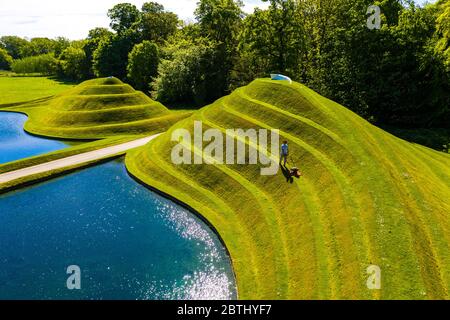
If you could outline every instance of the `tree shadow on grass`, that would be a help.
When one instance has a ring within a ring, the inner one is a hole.
[[[60,78],[56,76],[48,76],[47,78],[54,81],[60,83],[58,84],[71,85],[77,85],[81,83],[82,82],[70,79],[66,79]]]
[[[199,105],[193,102],[185,101],[187,102],[162,102],[162,104],[166,106],[169,110],[179,111],[182,110],[186,110],[186,111],[190,110],[195,111],[200,109],[204,106],[203,105]]]
[[[450,129],[444,128],[401,128],[390,126],[386,126],[380,125],[380,128],[398,137],[409,142],[421,145],[446,153],[450,153]]]

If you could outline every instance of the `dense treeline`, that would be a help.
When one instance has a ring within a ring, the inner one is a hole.
[[[129,3],[118,4],[108,11],[112,31],[101,28],[91,30],[86,40],[71,42],[63,38],[52,40],[39,38],[29,41],[14,37],[0,37],[0,67],[6,69],[11,67],[18,72],[26,72],[27,61],[33,71],[40,61],[55,59],[58,63],[49,63],[50,70],[43,72],[80,80],[99,76],[115,76],[130,82],[137,88],[145,91],[166,104],[189,103],[204,105],[259,77],[266,77],[271,73],[283,73],[346,106],[373,122],[386,125],[417,127],[450,127],[450,0],[441,0],[423,7],[416,6],[412,0],[265,0],[270,6],[265,10],[258,9],[247,15],[242,12],[243,3],[239,0],[199,0],[195,14],[196,22],[189,24],[182,23],[175,14],[165,10],[163,6],[154,2],[145,3],[141,9]],[[376,4],[381,10],[381,28],[368,28],[368,7]]]

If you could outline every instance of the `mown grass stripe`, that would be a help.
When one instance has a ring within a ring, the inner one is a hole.
[[[353,213],[356,216],[359,209],[357,202],[352,194],[351,185],[343,173],[333,163],[328,157],[313,147],[307,144],[300,139],[291,135],[288,133],[280,131],[280,135],[286,138],[300,146],[306,150],[325,166],[328,171],[332,174],[339,187],[339,192],[341,192],[343,201],[348,211]],[[349,297],[359,294],[363,291],[363,282],[361,278],[362,272],[359,266],[356,270],[353,265],[351,269],[347,264],[345,271],[343,267],[340,268],[341,272],[345,273],[347,278],[352,279],[347,282],[343,282],[343,287],[341,288],[343,297]],[[368,257],[368,248],[364,246],[364,241],[362,235],[361,236],[362,231],[358,229],[357,234],[360,235],[352,240],[347,245],[345,256],[357,255],[364,254]],[[225,110],[249,121],[262,128],[271,129],[271,127],[263,123],[245,115],[231,108],[228,108],[225,103],[224,106]],[[349,221],[346,222],[348,230],[352,230],[352,228]],[[340,220],[341,222],[348,217],[342,216]],[[355,230],[359,226],[352,224]],[[362,250],[355,250],[354,246],[355,246]],[[354,262],[362,260],[360,259],[355,259]],[[350,284],[346,288],[344,284]],[[359,281],[354,281],[356,277]],[[356,234],[352,233],[352,237]]]
[[[242,98],[260,106],[277,112],[283,114],[292,119],[295,119],[302,123],[311,127],[323,133],[328,136],[333,140],[344,148],[347,149],[346,143],[344,141],[339,135],[334,132],[307,118],[290,112],[277,107],[268,103],[258,100],[252,98],[245,93],[245,88],[241,88],[236,90],[232,95],[237,95],[242,97]]]
[[[379,250],[381,259],[379,263],[382,268],[384,276],[384,283],[381,298],[390,298],[386,293],[393,287],[400,288],[412,278],[419,279],[417,272],[413,266],[420,263],[413,247],[407,248],[407,244],[415,237],[408,225],[402,224],[404,232],[397,221],[397,231],[400,235],[408,231],[410,241],[406,242],[402,239],[393,243],[383,241],[388,237],[385,230],[381,229],[382,234],[371,242],[379,245]],[[385,150],[380,148],[386,142],[377,140],[376,135],[376,131],[369,131],[366,126],[363,126],[361,121],[357,121],[355,116],[346,118],[353,124],[353,127],[359,129],[359,137],[367,143],[354,140],[355,152],[359,153],[360,157],[368,162],[376,160],[380,162],[381,167],[378,171],[372,170],[373,165],[367,168],[373,172],[369,176],[377,178],[370,181],[368,186],[377,184],[384,185],[390,181],[392,177],[389,172],[383,169],[391,167],[390,163],[387,159]],[[392,186],[387,190],[385,189],[384,197],[388,196],[392,198],[392,204],[396,203],[399,211],[401,207],[397,200],[403,197],[396,185],[389,183]],[[402,266],[397,265],[395,266],[390,265],[386,266],[382,253],[386,253],[386,249],[392,250],[397,249],[392,255],[388,263],[397,263],[398,256],[402,253]],[[388,225],[395,225],[395,220],[391,221],[391,215],[383,215],[378,208],[378,223],[384,225],[387,220]],[[415,292],[421,292],[423,284],[416,281],[408,284],[415,288]],[[359,152],[362,147],[366,148],[365,152]],[[382,190],[380,186],[374,190]],[[414,256],[415,262],[411,261]],[[337,125],[343,127],[343,125],[339,124]]]
[[[281,238],[281,250],[276,250],[277,255],[281,255],[278,259],[280,268],[286,268],[286,270],[279,275],[286,274],[286,277],[289,277],[289,265],[286,256],[288,255],[287,250],[287,242],[286,238],[280,230],[284,228],[280,220],[281,213],[270,196],[264,191],[235,171],[221,165],[217,165],[218,168],[243,185],[250,193],[254,194],[254,198],[260,203],[263,211],[268,211],[264,216],[267,222],[273,226],[271,234],[276,235]],[[220,127],[220,126],[209,121],[204,114],[205,109],[200,112],[203,123],[212,128],[218,129],[226,136],[226,128]],[[285,279],[278,282],[283,287],[283,291],[279,295],[289,297],[289,290],[288,286],[289,282]],[[248,146],[259,151],[263,151],[259,147],[246,141],[242,141]],[[274,212],[270,215],[270,211]],[[196,153],[199,153],[198,149]],[[270,210],[264,209],[266,208],[270,209]],[[273,242],[277,244],[277,241]],[[242,138],[240,138],[241,142]]]

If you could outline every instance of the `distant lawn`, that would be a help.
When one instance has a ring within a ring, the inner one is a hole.
[[[68,83],[59,81],[46,77],[15,77],[5,76],[4,73],[2,77],[0,74],[0,104],[5,104],[28,101],[58,94],[75,86],[75,83]]]

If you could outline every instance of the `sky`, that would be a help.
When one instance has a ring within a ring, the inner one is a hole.
[[[139,9],[146,0],[137,1],[133,0],[40,0],[0,0],[0,36],[7,35],[15,35],[28,38],[39,37],[43,37],[54,38],[58,36],[63,36],[72,40],[81,39],[85,38],[90,30],[96,27],[109,27],[109,20],[106,14],[108,10],[116,4],[123,2],[134,3]],[[182,20],[193,20],[193,13],[196,7],[197,0],[151,0],[163,4],[167,10],[177,13]],[[267,4],[260,0],[246,0],[244,11],[248,12],[252,12],[255,7],[265,8]],[[418,3],[424,3],[426,0],[419,0]]]
[[[119,3],[128,2],[134,4],[140,9],[146,0],[72,0],[0,0],[0,36],[7,35],[15,35],[28,38],[39,37],[46,37],[53,38],[59,36],[63,36],[73,40],[85,38],[90,30],[96,27],[109,27],[109,20],[107,13],[108,9]],[[164,5],[166,10],[177,13],[182,20],[194,20],[194,13],[198,0],[151,0]],[[259,7],[263,8],[268,5],[260,0],[249,0],[245,2],[245,12],[252,12],[255,7]]]

